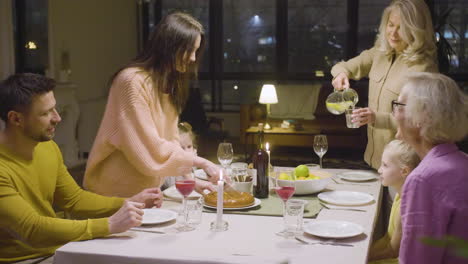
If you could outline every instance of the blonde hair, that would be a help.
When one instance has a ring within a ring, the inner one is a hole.
[[[444,75],[436,73],[412,73],[407,76],[407,81],[402,89],[401,96],[407,96],[407,101],[405,111],[405,117],[406,121],[413,125],[421,128],[421,135],[424,139],[433,144],[437,144],[460,141],[468,135],[468,97],[458,86],[454,80]]]
[[[400,140],[392,140],[385,146],[384,151],[391,155],[399,164],[401,168],[407,167],[412,170],[417,167],[420,162],[420,158],[411,146]]]
[[[178,124],[179,135],[184,134],[188,134],[192,141],[193,147],[197,149],[197,145],[196,141],[197,137],[194,132],[193,133],[192,126],[187,122],[182,122]]]
[[[382,51],[389,55],[393,54],[395,52],[388,42],[386,34],[386,28],[391,12],[398,12],[401,20],[400,27],[400,35],[403,41],[408,44],[401,54],[404,62],[408,64],[418,63],[429,58],[434,61],[436,57],[436,45],[430,12],[426,4],[421,0],[395,0],[384,10],[379,27],[379,33],[377,37],[375,45],[377,49]]]

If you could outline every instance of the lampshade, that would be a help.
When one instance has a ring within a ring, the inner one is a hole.
[[[264,84],[262,88],[259,100],[259,103],[264,104],[274,104],[278,103],[278,100],[276,92],[275,86],[271,84]]]

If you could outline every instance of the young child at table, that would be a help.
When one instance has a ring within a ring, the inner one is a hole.
[[[376,264],[398,263],[398,257],[400,244],[402,235],[400,209],[400,196],[401,190],[406,178],[410,173],[419,164],[420,159],[414,150],[408,145],[402,141],[398,140],[393,140],[385,146],[381,161],[381,165],[378,171],[383,185],[384,186],[395,188],[396,194],[391,210],[388,229],[386,234],[381,238],[372,244],[369,255],[369,263]]]
[[[182,122],[178,124],[179,137],[179,142],[182,148],[183,149],[188,152],[192,153],[197,156],[196,141],[196,136],[192,129],[192,127],[189,123],[185,122]],[[176,176],[174,177],[166,177],[165,181],[161,188],[164,190],[174,185],[175,185],[175,181],[180,179],[184,179],[185,176]]]

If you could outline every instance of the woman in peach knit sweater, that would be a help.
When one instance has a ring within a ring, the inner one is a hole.
[[[193,166],[201,168],[215,181],[218,177],[218,168],[212,162],[182,150],[178,140],[178,116],[187,101],[189,91],[188,84],[190,77],[196,76],[198,58],[204,43],[204,34],[202,25],[191,16],[183,13],[173,13],[163,18],[150,35],[146,48],[129,64],[114,75],[104,116],[88,160],[84,181],[85,188],[102,195],[129,197],[148,187],[160,187],[164,182],[165,177],[189,174]],[[197,189],[212,188],[210,183],[197,182]]]

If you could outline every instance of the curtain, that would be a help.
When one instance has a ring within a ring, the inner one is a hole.
[[[0,0],[0,65],[0,80],[3,80],[15,72],[14,44],[13,21],[13,4],[12,0]],[[0,131],[4,129],[4,123],[0,118]]]
[[[0,80],[4,79],[15,72],[14,42],[13,23],[13,0],[1,0],[0,3],[0,53]]]
[[[321,87],[321,83],[314,83],[312,84],[285,84],[277,85],[276,88],[278,99],[278,104],[271,104],[271,118],[280,119],[300,119],[311,120],[315,119],[314,113],[317,107],[319,94]]]

